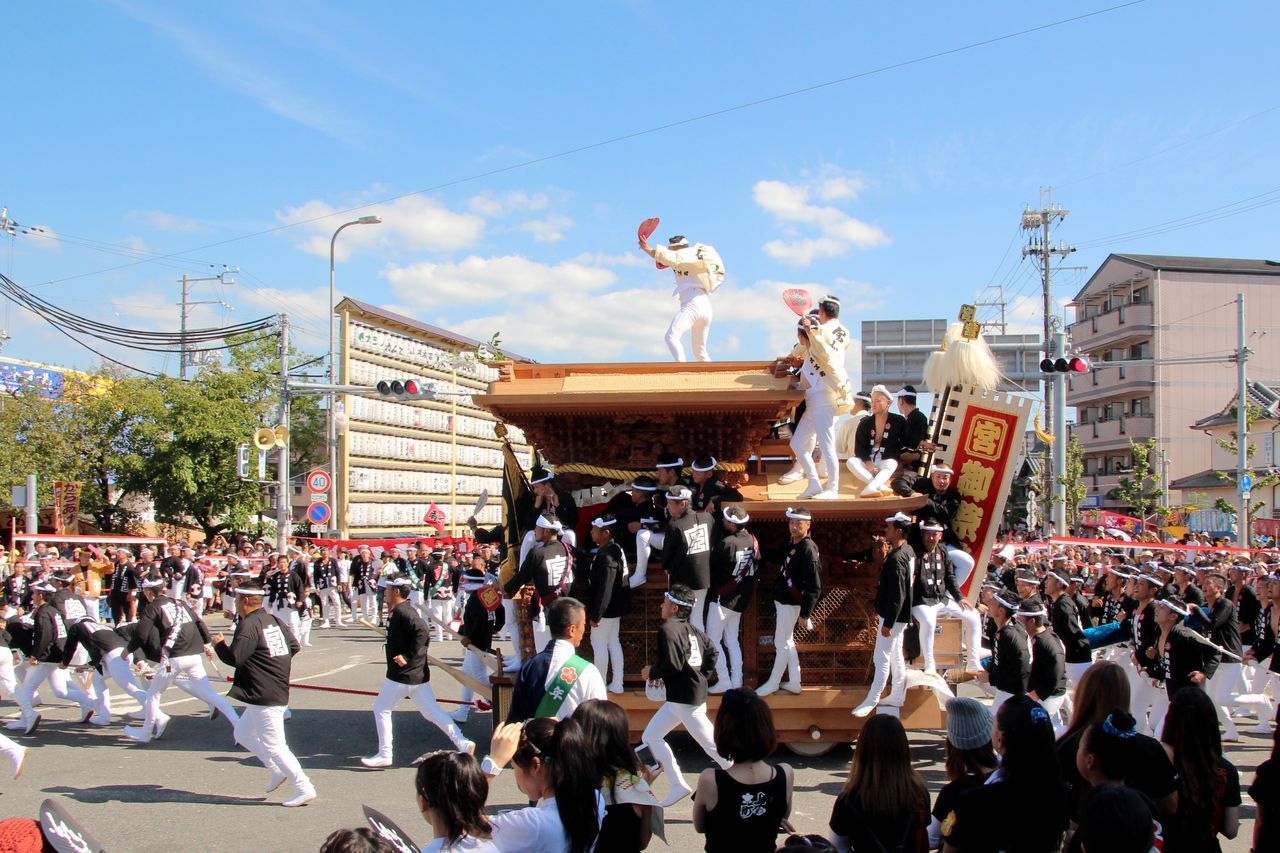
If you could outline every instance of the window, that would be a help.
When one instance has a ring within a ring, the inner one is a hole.
[[[1133,400],[1131,406],[1131,414],[1134,416],[1147,416],[1151,414],[1151,402],[1149,397],[1145,398],[1138,398]]]
[[[1150,292],[1148,287],[1145,286],[1140,288],[1136,288],[1132,294],[1132,304],[1146,304],[1150,302]]]
[[[1151,357],[1151,345],[1149,341],[1145,341],[1140,343],[1132,345],[1129,349],[1129,359],[1146,359]]]

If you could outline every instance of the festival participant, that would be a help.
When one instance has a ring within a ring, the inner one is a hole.
[[[946,738],[944,746],[944,765],[948,781],[939,792],[934,801],[928,833],[930,851],[939,848],[941,843],[942,822],[954,807],[960,796],[966,791],[984,784],[997,767],[999,763],[991,742],[994,717],[986,706],[971,697],[955,696],[946,702],[947,721]]]
[[[126,655],[141,650],[148,661],[157,665],[144,702],[145,717],[142,727],[125,726],[125,735],[143,744],[162,736],[170,718],[160,710],[160,701],[164,691],[173,685],[206,704],[213,720],[222,713],[234,727],[237,721],[237,713],[225,697],[213,690],[200,657],[201,653],[213,658],[212,637],[206,626],[185,601],[175,601],[164,594],[164,581],[153,577],[142,582],[143,596],[146,602],[126,649]]]
[[[351,591],[354,601],[353,606],[354,618],[372,621],[375,617],[375,608],[376,594],[374,588],[374,582],[377,576],[377,565],[371,549],[368,545],[360,545],[350,567]]]
[[[505,623],[505,609],[501,606],[503,601],[496,576],[488,574],[485,569],[484,558],[477,555],[462,577],[461,586],[467,597],[459,632],[459,641],[465,650],[462,671],[483,682],[489,678],[489,672],[480,655],[491,653],[493,642]],[[461,691],[461,706],[450,715],[458,724],[466,721],[475,698],[473,690],[464,684]],[[480,710],[485,710],[492,706],[481,698]]]
[[[540,466],[535,466],[530,470],[529,481],[530,487],[517,507],[526,531],[521,543],[518,565],[523,565],[529,551],[535,547],[536,531],[539,519],[548,516],[554,517],[559,523],[560,537],[571,551],[576,545],[576,527],[578,519],[578,508],[571,494],[555,486],[555,476],[553,472]]]
[[[1239,829],[1240,788],[1237,770],[1223,755],[1214,700],[1200,689],[1182,689],[1172,696],[1161,739],[1167,748],[1181,783],[1177,811],[1167,822],[1164,851],[1170,853],[1221,853],[1218,834],[1233,840]]]
[[[886,529],[885,537],[889,550],[882,563],[874,602],[878,629],[873,655],[875,675],[863,702],[851,712],[854,716],[865,717],[875,709],[885,686],[891,683],[890,695],[884,702],[889,705],[901,705],[905,698],[905,660],[903,650],[903,633],[910,622],[911,586],[915,565],[915,556],[906,540],[913,521],[901,512],[885,519]]]
[[[929,850],[930,797],[923,780],[912,764],[906,732],[899,718],[889,715],[878,715],[861,726],[847,780],[833,808],[830,820],[830,838],[839,853],[847,853],[868,850],[892,850],[925,853]]]
[[[929,421],[927,415],[917,407],[917,391],[913,385],[906,385],[897,394],[898,409],[906,421],[906,436],[903,443],[904,449],[901,459],[903,468],[920,474],[924,454],[935,448],[929,437]]]
[[[846,466],[863,487],[860,493],[862,497],[888,496],[894,494],[888,484],[898,468],[898,460],[904,446],[906,427],[905,419],[899,414],[889,411],[894,397],[883,385],[876,385],[871,392],[871,406],[872,414],[862,420],[858,427],[854,455],[847,460]]]
[[[797,342],[787,358],[790,363],[799,363],[799,374],[805,393],[805,410],[791,437],[790,447],[807,480],[807,486],[797,499],[831,500],[839,496],[840,462],[835,443],[837,417],[852,405],[854,392],[847,375],[845,364],[847,348],[851,337],[839,320],[840,305],[839,298],[829,295],[819,301],[816,315],[808,314],[800,318],[797,325]],[[820,449],[826,476],[823,483],[813,457],[815,447]]]
[[[980,646],[981,625],[979,615],[961,592],[956,576],[953,563],[943,545],[944,527],[939,521],[931,519],[922,521],[918,526],[920,547],[917,557],[912,587],[912,602],[911,613],[920,625],[920,641],[925,674],[936,674],[935,635],[938,617],[945,616],[961,618],[963,626],[963,640],[966,648],[965,671],[975,673],[981,671]]]
[[[494,853],[500,849],[492,840],[492,826],[483,811],[489,790],[489,783],[474,757],[467,753],[440,751],[427,755],[419,765],[415,777],[415,788],[418,807],[424,819],[432,827],[433,841],[422,849],[422,853]]]
[[[1094,661],[1091,646],[1082,628],[1076,603],[1070,593],[1070,576],[1064,566],[1054,565],[1046,573],[1044,582],[1051,625],[1055,634],[1063,643],[1065,651],[1066,672],[1069,686],[1074,689],[1085,672]],[[1154,627],[1154,621],[1149,617],[1150,624]]]
[[[1001,758],[1000,766],[985,784],[963,793],[952,810],[942,822],[943,852],[948,853],[994,850],[1017,850],[1023,853],[1048,853],[1059,850],[1067,825],[1067,802],[1054,754],[1053,730],[1048,713],[1028,695],[1010,697],[997,711],[992,742]]]
[[[622,694],[625,668],[624,656],[619,633],[621,618],[630,612],[630,592],[626,557],[621,547],[613,538],[619,520],[609,512],[593,519],[590,534],[593,542],[596,546],[588,576],[589,594],[587,605],[588,620],[592,625],[591,640],[593,660],[601,674],[607,679],[611,667],[613,677],[608,682],[608,692]]]
[[[1254,674],[1249,682],[1250,690],[1260,700],[1254,704],[1258,722],[1247,731],[1253,734],[1270,735],[1271,724],[1275,717],[1275,704],[1277,681],[1271,670],[1277,659],[1276,652],[1277,636],[1280,631],[1280,576],[1264,576],[1258,582],[1261,606],[1254,625],[1254,644],[1245,652],[1245,660],[1253,666]]]
[[[320,627],[324,629],[330,628],[331,620],[336,627],[344,627],[339,581],[338,561],[331,557],[329,546],[321,546],[320,555],[315,561],[313,567],[313,586],[320,598],[322,621]]]
[[[388,579],[385,595],[389,610],[385,649],[387,666],[385,679],[374,702],[373,711],[378,739],[378,751],[374,756],[362,758],[360,763],[369,768],[389,768],[393,762],[393,735],[392,716],[396,703],[405,698],[410,698],[422,716],[442,730],[460,752],[473,753],[476,745],[464,736],[452,719],[439,708],[430,684],[430,670],[427,664],[430,630],[407,598],[413,582],[403,575]]]
[[[714,738],[717,751],[733,765],[728,768],[710,767],[699,775],[693,802],[693,826],[698,833],[706,836],[705,850],[717,853],[769,853],[774,850],[780,825],[791,813],[793,770],[788,764],[771,765],[766,760],[777,748],[777,737],[769,706],[750,690],[734,689],[725,694],[716,716]]]
[[[1061,710],[1066,698],[1067,678],[1063,644],[1048,625],[1048,613],[1038,596],[1032,596],[1020,602],[1016,615],[1031,641],[1031,666],[1027,684],[1028,694],[1045,708],[1052,718],[1061,720],[1055,727],[1056,732],[1066,728],[1065,720],[1061,719]]]
[[[298,557],[289,567],[289,589],[292,596],[291,612],[289,616],[291,627],[296,626],[300,644],[304,647],[312,647],[311,634],[313,621],[311,597],[312,591],[311,553],[305,550],[298,553]]]
[[[1205,605],[1204,593],[1196,582],[1196,575],[1192,567],[1183,563],[1175,565],[1175,571],[1173,583],[1177,591],[1177,596],[1187,604]]]
[[[780,689],[797,694],[802,692],[801,671],[793,633],[798,623],[812,630],[812,614],[821,596],[821,560],[816,543],[809,537],[812,520],[812,514],[803,507],[788,508],[786,512],[790,541],[787,545],[774,588],[775,624],[774,644],[775,654],[770,677],[756,689],[759,696],[768,696]]]
[[[13,772],[13,779],[19,779],[23,773],[29,753],[29,749],[20,745],[4,735],[0,733],[0,752],[10,759]]]
[[[685,333],[690,331],[694,359],[704,362],[711,360],[706,346],[713,317],[711,295],[724,280],[725,272],[721,259],[713,248],[701,243],[691,246],[686,237],[678,235],[670,238],[666,247],[650,247],[645,239],[639,240],[639,249],[651,257],[663,268],[671,268],[675,277],[675,288],[672,294],[680,298],[680,307],[667,329],[665,340],[674,360],[678,362],[686,361],[682,340]]]
[[[756,539],[746,528],[751,516],[740,506],[729,506],[724,509],[722,523],[724,534],[716,544],[712,559],[712,584],[713,598],[708,607],[707,634],[713,646],[719,649],[723,642],[725,654],[717,656],[716,664],[717,682],[708,689],[708,693],[722,693],[730,689],[742,686],[742,653],[739,628],[742,614],[750,604],[755,590],[761,550]]]
[[[552,639],[535,655],[524,661],[516,679],[507,718],[509,724],[538,717],[566,718],[582,701],[607,698],[604,680],[597,668],[575,653],[585,634],[586,614],[584,604],[573,598],[565,596],[554,601],[547,610],[546,621]]]
[[[700,632],[705,628],[704,617],[705,603],[711,580],[711,556],[714,520],[709,513],[691,510],[692,492],[686,485],[675,485],[665,493],[666,509],[669,518],[664,536],[663,563],[671,585],[684,585],[692,591],[696,599],[692,613],[692,623]]]
[[[530,603],[530,613],[535,649],[542,649],[552,637],[547,620],[547,608],[560,597],[566,595],[573,580],[573,554],[570,544],[561,535],[563,531],[560,520],[550,512],[539,515],[534,532],[536,545],[529,550],[516,572],[503,587],[504,596],[511,598],[524,586],[532,583],[536,592]]]
[[[1084,593],[1086,579],[1080,572],[1073,572],[1069,577],[1070,585],[1069,594],[1072,601],[1076,606],[1076,610],[1082,631],[1096,626],[1090,603]]]
[[[666,528],[670,517],[667,505],[667,493],[678,487],[689,487],[692,483],[681,474],[684,463],[683,458],[675,453],[665,452],[658,455],[655,465],[656,473],[656,486],[651,497],[654,510],[652,519],[642,519],[636,534],[636,572],[631,582],[632,589],[644,585],[647,581],[647,569],[651,549],[662,550],[665,545]]]
[[[73,683],[61,667],[64,651],[66,627],[52,602],[55,591],[53,586],[45,582],[38,582],[31,585],[33,603],[31,648],[25,674],[17,689],[15,698],[20,710],[20,718],[7,724],[7,728],[29,734],[35,731],[42,718],[34,711],[34,698],[36,690],[47,679],[55,695],[62,700],[76,702],[80,707],[81,721],[87,721],[94,711],[92,699],[77,685]]]
[[[648,846],[652,833],[652,812],[659,805],[644,775],[646,771],[642,766],[636,751],[631,747],[627,713],[617,704],[604,700],[590,700],[578,706],[571,718],[581,726],[584,740],[592,750],[597,778],[602,780],[600,788],[605,804],[605,812],[596,846],[596,850],[614,853],[638,853]]]
[[[117,632],[102,624],[92,617],[87,617],[70,626],[63,653],[62,668],[69,667],[78,649],[82,647],[87,651],[89,664],[93,667],[92,683],[95,712],[89,721],[95,725],[104,726],[109,724],[111,716],[109,694],[106,681],[108,676],[132,698],[145,708],[148,693],[140,688],[124,655],[127,643]],[[1,656],[8,650],[0,650]]]
[[[953,484],[953,469],[941,462],[934,462],[928,478],[918,478],[913,486],[913,492],[927,496],[928,503],[916,510],[917,519],[922,522],[930,519],[943,525],[942,543],[955,571],[957,584],[962,588],[975,568],[974,558],[964,550],[962,543],[953,528],[954,520],[962,501],[959,491]]]
[[[436,641],[443,642],[445,635],[445,627],[452,621],[454,608],[454,596],[449,565],[444,558],[443,547],[432,550],[432,559],[426,566],[426,571],[420,583],[425,584],[425,589],[418,590],[419,599],[425,598],[431,617],[431,625]]]
[[[996,591],[992,598],[991,614],[998,628],[994,641],[992,661],[989,672],[979,674],[979,680],[988,682],[995,691],[991,707],[994,714],[1010,697],[1023,695],[1027,692],[1032,660],[1031,642],[1024,628],[1015,618],[1020,605],[1016,597],[1006,591]]]
[[[213,645],[220,659],[235,669],[230,696],[246,704],[234,726],[235,740],[257,757],[272,774],[265,791],[270,794],[286,781],[294,783],[295,795],[281,804],[287,807],[305,806],[317,798],[316,790],[286,743],[282,712],[288,704],[291,661],[301,648],[296,638],[280,620],[263,609],[264,589],[244,583],[236,589],[239,620],[230,646],[221,632],[213,636]]]
[[[707,673],[713,671],[717,652],[701,630],[692,624],[691,617],[696,598],[692,590],[680,584],[673,584],[660,603],[660,617],[664,620],[657,633],[655,662],[648,675],[650,691],[660,691],[664,702],[651,718],[642,735],[642,741],[650,750],[670,779],[670,792],[662,807],[668,807],[693,792],[682,776],[674,754],[665,741],[665,735],[678,726],[683,726],[713,761],[726,768],[732,764],[716,752],[712,726],[706,714]]]
[[[1157,648],[1161,630],[1157,622],[1156,596],[1163,586],[1161,579],[1153,574],[1143,573],[1138,575],[1132,584],[1138,604],[1132,616],[1133,658],[1136,676],[1132,678],[1132,697],[1131,710],[1135,714],[1140,732],[1149,735],[1160,732],[1168,705],[1168,698],[1163,685],[1162,661]]]
[[[617,494],[606,504],[606,512],[612,513],[618,521],[617,528],[614,533],[614,538],[622,548],[629,562],[635,569],[629,580],[629,584],[633,589],[644,582],[637,583],[637,578],[641,578],[641,557],[643,553],[643,567],[646,574],[649,556],[648,537],[657,520],[657,510],[652,500],[658,487],[656,481],[647,475],[639,475],[633,479],[628,490]],[[646,534],[645,546],[641,549],[639,538],[642,531]]]
[[[1204,689],[1214,699],[1220,721],[1224,728],[1223,740],[1237,741],[1240,735],[1230,715],[1237,695],[1237,686],[1243,675],[1241,632],[1235,604],[1224,594],[1227,588],[1226,577],[1217,571],[1205,575],[1202,581],[1205,605],[1191,605],[1208,624],[1208,638],[1227,654],[1214,653],[1219,662]]]
[[[1218,661],[1204,641],[1192,632],[1183,622],[1189,611],[1184,603],[1176,597],[1157,600],[1157,622],[1161,629],[1161,635],[1157,647],[1161,660],[1165,687],[1170,701],[1183,687],[1196,686],[1203,688],[1204,684],[1216,669]]]
[[[724,483],[718,478],[716,469],[718,462],[713,456],[703,455],[694,458],[691,464],[691,508],[696,511],[709,513],[718,521],[721,517],[723,503],[740,501],[744,498],[738,490]]]

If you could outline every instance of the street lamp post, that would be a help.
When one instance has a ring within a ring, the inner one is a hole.
[[[346,228],[355,225],[376,225],[382,222],[381,217],[374,215],[368,215],[345,223],[338,227],[332,235],[329,256],[329,300],[330,311],[328,316],[329,336],[328,379],[331,385],[337,384],[334,324],[335,304],[335,248],[338,235]],[[338,504],[337,500],[338,490],[336,411],[336,393],[330,391],[328,398],[327,435],[330,479],[329,500],[331,514],[331,523],[337,523]]]

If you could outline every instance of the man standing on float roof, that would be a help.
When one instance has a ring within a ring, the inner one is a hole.
[[[672,320],[665,337],[666,343],[674,359],[678,362],[686,361],[681,340],[685,333],[692,331],[693,358],[703,362],[711,360],[706,347],[713,314],[710,296],[723,281],[725,276],[723,263],[714,248],[701,243],[691,245],[686,237],[678,235],[670,238],[667,247],[650,247],[644,238],[639,241],[639,248],[654,259],[660,267],[672,269],[675,277],[675,294],[680,298],[680,309]]]
[[[805,392],[805,411],[791,439],[791,448],[808,482],[798,499],[830,500],[839,497],[840,464],[835,443],[837,418],[854,404],[854,392],[847,375],[845,361],[850,334],[839,321],[840,303],[837,297],[828,294],[819,303],[816,315],[808,314],[800,318],[797,327],[797,342],[787,359],[791,361],[800,360],[800,370]],[[815,446],[821,449],[826,481],[822,483],[813,455]]]

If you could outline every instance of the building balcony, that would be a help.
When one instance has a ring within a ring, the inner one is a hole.
[[[1069,328],[1072,341],[1078,350],[1091,351],[1127,340],[1149,338],[1154,334],[1154,312],[1151,303],[1137,303],[1117,307],[1073,323]]]
[[[1079,374],[1068,377],[1067,405],[1076,407],[1110,399],[1131,399],[1136,392],[1151,391],[1155,388],[1153,365],[1108,366],[1106,362],[1094,362],[1094,369],[1086,374]]]
[[[1098,420],[1085,424],[1072,424],[1069,428],[1071,435],[1077,437],[1086,451],[1093,451],[1105,449],[1103,445],[1110,444],[1116,447],[1127,447],[1129,439],[1141,442],[1154,436],[1154,417],[1150,415],[1130,415],[1104,420]]]

